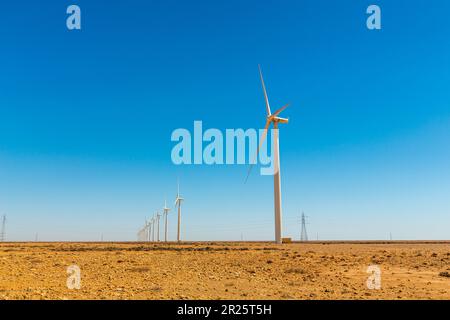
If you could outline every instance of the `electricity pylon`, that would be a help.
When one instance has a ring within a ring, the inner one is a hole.
[[[301,224],[301,235],[300,240],[303,241],[308,241],[308,238],[306,228],[306,217],[304,213],[302,211]]]

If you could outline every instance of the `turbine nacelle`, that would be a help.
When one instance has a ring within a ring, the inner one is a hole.
[[[184,201],[184,198],[177,196],[175,201],[175,205],[179,205],[177,204],[181,203],[181,201]]]
[[[185,199],[180,196],[179,186],[179,182],[177,180],[177,193],[175,201],[175,206],[182,203],[180,202],[184,200]]]
[[[170,210],[171,209],[167,207],[167,202],[166,200],[163,208],[164,215],[165,214],[167,214]]]
[[[286,109],[289,105],[289,103],[277,110],[272,114],[268,114],[267,118],[267,122],[266,125],[270,122],[284,123],[288,123],[288,118],[284,118],[280,117],[279,116],[284,109]],[[268,110],[270,111],[269,107]]]
[[[267,121],[269,121],[273,123],[284,123],[282,124],[288,123],[289,119],[288,118],[276,117],[270,116]]]

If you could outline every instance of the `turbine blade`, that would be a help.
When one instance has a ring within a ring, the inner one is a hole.
[[[270,116],[271,114],[271,112],[268,98],[265,85],[263,78],[263,77],[260,65],[258,65],[260,76],[261,81],[264,94],[266,106],[267,115]]]
[[[288,103],[282,107],[274,112],[272,115],[274,117],[278,116],[278,115],[291,104]]]
[[[246,183],[248,179],[252,169],[253,165],[253,163],[255,163],[259,154],[259,152],[263,142],[264,142],[267,135],[268,129],[270,125],[271,120],[267,120],[266,123],[263,134],[262,136],[259,144],[257,150],[254,160],[250,165],[246,178],[244,183]]]

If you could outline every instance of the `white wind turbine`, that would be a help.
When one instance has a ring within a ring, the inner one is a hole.
[[[288,123],[288,118],[282,118],[278,116],[283,110],[289,106],[289,104],[287,104],[276,111],[272,115],[267,94],[260,66],[258,65],[261,82],[265,100],[267,116],[264,131],[257,150],[256,157],[258,156],[261,147],[267,135],[270,124],[273,124],[274,131],[273,132],[273,136],[274,166],[274,200],[275,222],[275,239],[276,243],[281,244],[282,242],[282,215],[281,194],[280,171],[279,136],[278,127],[278,123]],[[252,166],[251,164],[247,176],[247,180],[251,170]]]
[[[155,239],[155,217],[152,217],[151,221],[152,223],[152,240],[154,243]]]
[[[170,210],[167,206],[166,200],[164,206],[163,211],[165,222],[165,230],[164,241],[167,242],[168,225],[168,213]]]
[[[147,241],[151,241],[152,227],[152,223],[150,218],[148,221],[148,230]]]
[[[160,218],[161,216],[159,212],[157,210],[156,214],[157,228],[157,240],[159,243],[160,239]]]
[[[181,216],[181,202],[185,199],[180,196],[179,187],[179,182],[177,182],[177,194],[175,202],[175,206],[179,207],[178,208],[178,217],[177,236],[177,241],[180,242],[180,234]]]
[[[142,241],[148,241],[149,233],[149,223],[147,219],[145,222],[144,231],[145,229],[144,236],[144,240]]]

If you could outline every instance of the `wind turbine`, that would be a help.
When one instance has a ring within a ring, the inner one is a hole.
[[[151,221],[152,225],[152,240],[154,243],[155,237],[155,217],[152,217]]]
[[[149,230],[149,224],[147,219],[146,218],[144,228],[145,232],[144,233],[144,237],[143,241],[147,241],[148,240]]]
[[[159,243],[160,239],[160,218],[161,216],[159,212],[157,210],[156,214],[157,228],[157,240]]]
[[[266,122],[257,151],[255,161],[260,149],[267,135],[270,124],[273,124],[273,136],[274,166],[274,201],[275,223],[275,239],[276,243],[281,244],[282,242],[282,216],[281,193],[280,170],[279,140],[278,123],[289,123],[287,118],[278,117],[280,113],[290,105],[287,104],[277,110],[272,114],[261,69],[259,65],[258,65],[261,83],[264,95],[267,115]],[[250,165],[249,169],[246,180],[247,180],[250,174],[252,166],[254,162]]]
[[[167,206],[166,199],[165,202],[164,206],[163,211],[165,222],[165,230],[164,241],[167,242],[168,225],[168,213],[170,210]]]
[[[179,181],[177,181],[177,194],[175,202],[175,206],[179,207],[178,208],[178,217],[177,236],[177,241],[180,242],[180,234],[181,216],[181,202],[185,199],[180,196],[179,187]]]
[[[152,223],[151,221],[153,220],[149,219],[148,222],[148,230],[147,241],[151,241],[152,239]]]

